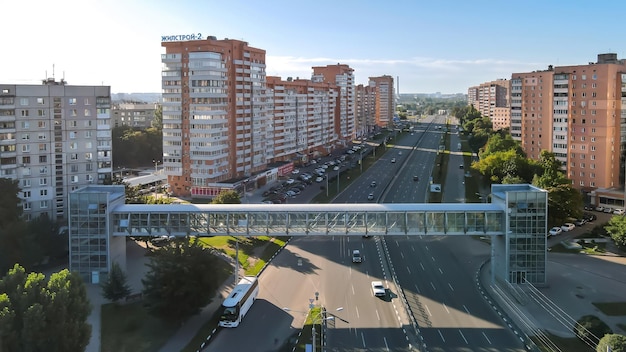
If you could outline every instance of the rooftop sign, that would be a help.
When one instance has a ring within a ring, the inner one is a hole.
[[[191,40],[202,40],[202,36],[201,33],[191,33],[193,34],[173,35],[166,35],[162,36],[162,42],[180,41]]]

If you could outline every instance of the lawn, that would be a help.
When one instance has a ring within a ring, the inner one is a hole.
[[[101,352],[150,352],[159,350],[177,330],[178,326],[163,321],[149,314],[143,306],[143,301],[128,304],[106,304],[101,307]],[[219,267],[214,270],[216,283],[220,286],[232,273],[232,267],[224,261],[219,261]],[[212,292],[208,294],[213,297],[216,292]]]

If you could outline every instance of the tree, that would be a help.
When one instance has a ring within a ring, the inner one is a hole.
[[[543,150],[540,155],[539,165],[542,167],[542,174],[534,177],[532,184],[538,187],[545,189],[549,193],[548,198],[549,222],[554,223],[558,223],[562,222],[569,217],[579,218],[582,214],[583,199],[579,191],[573,187],[571,181],[560,170],[561,164],[555,157],[553,153]]]
[[[584,342],[589,343],[596,343],[603,337],[607,334],[612,334],[612,331],[609,326],[597,317],[592,315],[585,315],[578,320],[574,327],[573,331],[578,338]]]
[[[72,351],[84,351],[89,341],[91,334],[91,325],[86,322],[91,310],[84,284],[77,274],[71,273],[66,269],[54,274],[46,281],[44,275],[39,273],[33,273],[27,274],[24,268],[16,264],[0,281],[0,351],[49,351],[53,352]]]
[[[502,135],[502,133],[494,133],[489,139],[484,147],[483,151],[480,155],[481,158],[488,156],[492,153],[502,151],[515,150],[516,154],[521,156],[526,157],[526,155],[521,147],[520,143],[517,141],[512,139],[511,135],[509,134]]]
[[[241,204],[241,201],[239,193],[233,190],[226,190],[228,191],[223,191],[218,194],[212,201],[211,203],[214,204]]]
[[[111,301],[116,302],[127,297],[131,292],[130,288],[128,284],[126,274],[122,270],[117,262],[113,262],[112,265],[111,270],[107,279],[102,285],[103,296],[107,299]]]
[[[144,286],[143,291],[144,301],[150,312],[156,316],[166,319],[181,322],[187,318],[199,312],[200,308],[204,306],[209,302],[211,295],[217,288],[215,277],[218,258],[214,256],[200,245],[198,241],[191,241],[189,236],[182,240],[174,241],[174,245],[163,247],[155,252],[147,265],[149,270],[142,282]]]
[[[626,336],[617,334],[606,334],[600,340],[596,348],[596,352],[608,352],[606,351],[615,352],[626,352]]]
[[[612,216],[607,225],[604,227],[607,232],[611,237],[617,246],[622,247],[626,247],[626,217],[622,216]]]
[[[162,106],[160,103],[155,110],[154,112],[153,119],[150,126],[158,130],[162,130],[163,127],[162,122]]]
[[[5,178],[0,178],[0,228],[2,228],[8,224],[15,221],[21,217],[22,213],[22,208],[19,206],[21,201],[19,197],[20,189],[18,185],[18,181]]]

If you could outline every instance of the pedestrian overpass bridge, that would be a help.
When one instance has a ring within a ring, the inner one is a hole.
[[[97,268],[106,275],[112,261],[125,262],[125,237],[134,236],[313,236],[363,236],[470,235],[491,237],[492,255],[491,260],[493,276],[509,282],[520,282],[526,280],[536,285],[544,285],[547,243],[547,192],[530,185],[492,185],[491,203],[381,203],[283,204],[174,204],[162,205],[124,204],[123,189],[106,188],[119,186],[90,186],[73,192],[70,197],[70,268],[80,272],[83,276]],[[94,253],[100,254],[100,260],[92,264]],[[107,253],[106,261],[102,261],[102,253]],[[90,246],[96,242],[100,246]]]

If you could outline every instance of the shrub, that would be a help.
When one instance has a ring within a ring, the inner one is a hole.
[[[592,315],[587,315],[580,318],[577,323],[574,327],[573,331],[578,338],[585,342],[596,343],[607,334],[612,334],[611,328],[605,323],[597,317]]]

